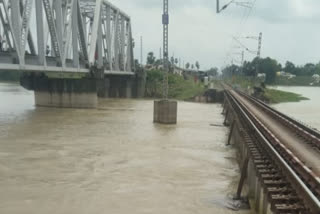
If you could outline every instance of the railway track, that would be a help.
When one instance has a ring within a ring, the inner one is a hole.
[[[298,137],[302,138],[303,142],[310,145],[311,146],[319,152],[320,152],[320,133],[314,129],[313,129],[290,117],[276,110],[270,106],[256,98],[249,96],[243,92],[237,91],[240,94],[247,99],[256,104],[256,105],[270,116],[274,118],[280,122],[285,126],[292,130],[292,132],[296,134]]]
[[[280,123],[291,131],[305,143],[319,152],[320,133],[279,112],[260,101],[243,93],[231,89],[227,86],[225,86],[226,91],[225,96],[228,104],[235,114],[238,126],[240,127],[241,133],[247,145],[249,155],[254,165],[256,173],[270,203],[272,212],[281,214],[290,213],[301,213],[320,214],[320,177],[309,167],[301,159],[273,134],[270,130],[247,106],[245,102],[249,102],[267,115]],[[319,165],[320,163],[314,163]]]

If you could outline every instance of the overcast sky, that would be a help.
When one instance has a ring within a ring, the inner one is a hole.
[[[243,7],[233,5],[218,16],[215,12],[215,0],[169,0],[170,19],[169,32],[169,52],[176,57],[181,59],[181,61],[193,63],[198,60],[202,68],[206,69],[215,66],[220,68],[231,62],[231,59],[240,60],[241,58],[237,53],[242,51],[236,48],[237,44],[232,40],[232,36],[258,36],[259,32],[263,32],[262,57],[269,56],[276,59],[282,63],[288,60],[298,64],[303,64],[307,62],[318,62],[320,58],[320,0],[257,0],[252,11]],[[140,59],[140,36],[143,35],[144,45],[144,63],[148,51],[153,51],[158,59],[159,55],[159,50],[162,45],[162,27],[161,23],[162,5],[162,0],[109,0],[130,15],[132,20],[133,34],[136,41],[135,58]],[[257,50],[258,42],[254,40],[242,39],[242,43],[252,50]],[[245,53],[245,60],[251,60],[253,55],[249,53]],[[221,5],[228,3],[230,0],[221,0]]]

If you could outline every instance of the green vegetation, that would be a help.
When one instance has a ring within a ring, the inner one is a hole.
[[[19,82],[19,78],[20,76],[19,72],[9,71],[1,71],[0,74],[0,81],[16,82]]]
[[[227,77],[236,76],[256,77],[260,74],[265,74],[265,84],[276,85],[282,85],[309,86],[310,83],[319,82],[319,80],[317,81],[315,76],[320,75],[320,62],[316,64],[308,63],[302,66],[298,66],[291,62],[287,61],[284,66],[280,64],[277,60],[276,60],[269,57],[265,58],[256,58],[251,61],[245,61],[242,66],[232,65],[228,66],[222,70],[223,76]],[[315,83],[314,86],[320,86],[320,83]]]
[[[225,83],[226,82],[231,85],[232,85],[236,88],[243,89],[241,90],[251,89],[256,86],[260,85],[260,82],[259,82],[254,78],[246,76],[232,76],[234,77],[225,79]]]
[[[295,93],[283,91],[278,90],[274,89],[265,89],[264,93],[264,97],[265,95],[266,99],[268,99],[270,103],[274,103],[289,102],[298,102],[302,100],[308,100],[308,98],[304,97],[301,95]]]
[[[316,64],[310,63],[308,63],[303,66],[297,66],[293,63],[289,61],[287,61],[283,69],[285,72],[293,74],[297,76],[311,76],[315,74],[316,74],[320,75],[320,62]]]
[[[304,100],[308,100],[308,98],[306,98],[298,94],[279,90],[267,88],[256,78],[249,77],[243,76],[235,76],[232,78],[230,78],[226,80],[227,83],[233,85],[233,88],[234,87],[254,96],[266,102],[271,103],[292,102],[298,102]]]
[[[203,84],[199,83],[195,83],[193,79],[191,77],[185,76],[181,76],[174,74],[169,73],[169,98],[172,98],[180,100],[186,100],[201,94],[205,91],[205,88]],[[162,93],[163,87],[162,88],[163,78],[163,74],[164,73],[159,70],[149,70],[147,72],[146,93],[146,97],[160,98],[162,97]]]
[[[245,61],[243,65],[244,66],[231,65],[222,70],[224,76],[226,77],[235,76],[239,76],[240,74],[247,77],[256,77],[259,73],[263,73],[266,75],[265,82],[266,84],[270,84],[274,83],[278,71],[280,71],[282,67],[281,66],[277,61],[268,57],[266,58],[256,58],[251,62],[249,62]]]

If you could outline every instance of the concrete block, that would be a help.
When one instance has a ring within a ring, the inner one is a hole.
[[[109,97],[110,87],[110,80],[108,78],[104,78],[106,79],[97,80],[97,87],[98,97],[103,98],[107,98]]]
[[[176,124],[177,122],[177,101],[161,100],[159,101],[154,101],[154,123],[167,124]]]
[[[70,93],[65,92],[61,93],[55,92],[48,93],[50,92],[45,92],[35,91],[35,102],[36,106],[47,107],[71,108],[97,108],[98,102],[98,98],[96,93],[78,93],[74,92]]]

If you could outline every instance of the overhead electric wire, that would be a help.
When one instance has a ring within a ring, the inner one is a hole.
[[[243,26],[245,26],[250,16],[251,15],[254,8],[257,0],[253,0],[252,2],[252,6],[248,8],[246,7],[247,8],[243,14],[243,15],[240,22],[238,30],[235,32],[238,32],[234,35],[239,35],[235,37],[241,37],[244,31]],[[227,59],[229,59],[228,55],[231,55],[228,53],[232,52],[233,40],[230,43],[230,47],[228,52],[227,50],[226,60],[225,58],[224,65],[225,63],[224,68],[227,64],[227,61],[230,61]]]

